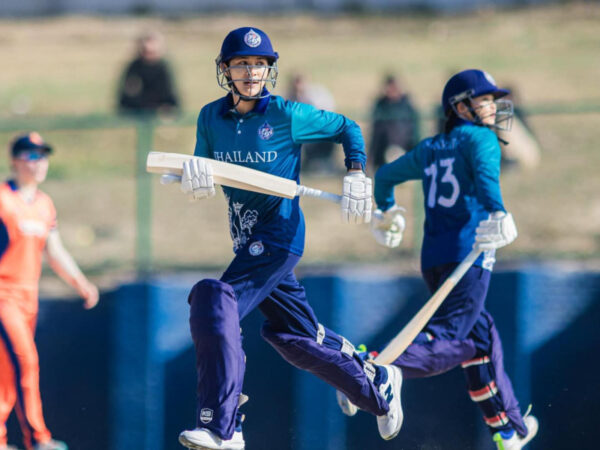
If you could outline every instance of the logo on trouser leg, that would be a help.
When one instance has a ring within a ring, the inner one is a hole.
[[[249,249],[249,253],[253,256],[257,256],[261,255],[264,251],[264,246],[262,242],[261,241],[257,241],[250,244]]]
[[[208,408],[203,408],[200,412],[200,419],[202,423],[206,424],[212,421],[213,417],[213,410]]]

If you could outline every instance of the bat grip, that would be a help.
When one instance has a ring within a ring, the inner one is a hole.
[[[336,203],[341,203],[342,196],[335,194],[319,190],[319,189],[307,187],[302,185],[297,185],[296,196],[303,196],[320,198],[326,200]]]

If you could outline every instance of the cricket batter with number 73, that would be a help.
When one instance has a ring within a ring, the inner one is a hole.
[[[242,433],[240,406],[247,398],[242,392],[245,365],[240,322],[252,309],[259,308],[266,319],[261,335],[291,364],[314,374],[342,392],[362,409],[376,416],[380,434],[385,440],[395,437],[403,423],[399,395],[401,383],[400,370],[392,366],[377,366],[362,360],[348,341],[319,323],[293,271],[304,250],[304,221],[298,198],[290,199],[223,187],[229,206],[229,219],[235,257],[220,279],[205,279],[196,284],[189,295],[191,332],[196,351],[198,385],[197,394],[197,428],[181,432],[179,439],[183,446],[193,449],[243,449],[245,445]],[[268,35],[257,28],[244,27],[233,30],[226,36],[216,62],[218,83],[229,94],[203,107],[198,118],[195,155],[241,165],[293,180],[299,181],[301,144],[309,142],[331,141],[343,144],[347,174],[343,180],[342,217],[345,222],[360,224],[371,220],[371,181],[363,172],[366,158],[362,134],[357,124],[341,115],[316,109],[306,104],[286,101],[266,90],[276,85],[278,53],[274,51]],[[211,164],[202,159],[191,159],[184,163],[181,190],[197,200],[215,195]],[[164,176],[165,183],[173,179]]]
[[[407,378],[427,377],[445,372],[460,364],[464,370],[471,399],[478,404],[499,450],[515,450],[523,448],[538,432],[538,420],[527,413],[523,418],[510,381],[504,370],[502,345],[493,318],[486,310],[484,304],[495,259],[495,250],[511,243],[518,235],[511,213],[507,213],[503,204],[499,182],[500,166],[500,149],[494,129],[509,130],[513,112],[512,103],[502,98],[510,92],[499,88],[489,74],[480,70],[465,70],[450,77],[443,91],[442,103],[446,116],[446,132],[424,140],[413,149],[398,159],[381,167],[375,176],[375,200],[378,207],[372,225],[373,234],[380,244],[390,247],[399,246],[404,227],[403,210],[394,202],[394,186],[409,180],[422,180],[426,214],[421,259],[422,274],[431,292],[435,292],[474,248],[483,252],[456,285],[412,344],[393,362]],[[357,410],[342,393],[338,393],[338,402],[344,413],[352,416]]]

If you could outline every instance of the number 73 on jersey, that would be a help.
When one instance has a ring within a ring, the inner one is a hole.
[[[425,176],[432,178],[431,179],[427,196],[427,206],[430,208],[434,208],[437,204],[447,208],[454,206],[460,194],[460,185],[453,171],[455,158],[445,158],[432,163],[424,169]],[[452,190],[449,197],[441,195],[438,196],[438,188],[445,183],[450,184]],[[439,182],[439,187],[437,182],[438,174],[443,170],[443,174]]]

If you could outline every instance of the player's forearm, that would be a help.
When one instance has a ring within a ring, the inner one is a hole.
[[[376,176],[375,180],[374,195],[376,206],[379,209],[385,212],[395,204],[394,189],[395,183],[393,183],[388,180],[383,179]]]
[[[345,156],[345,160],[344,160],[346,168],[350,169],[352,167],[352,163],[360,163],[364,169],[366,165],[366,160],[365,143],[359,126],[353,120],[346,119],[346,124],[342,138],[342,144]]]
[[[486,211],[492,212],[497,211],[505,211],[502,198],[500,186],[500,173],[501,151],[496,137],[492,132],[486,131],[486,134],[480,136],[478,140],[473,143],[473,148],[471,152],[472,164],[474,168],[474,180],[477,198],[480,204],[482,204]]]
[[[476,193],[478,201],[482,204],[485,210],[491,212],[498,211],[502,211],[506,212],[503,202],[499,181],[495,174],[480,170],[476,174],[475,184],[476,186]]]
[[[81,271],[71,256],[65,252],[65,253],[55,257],[49,257],[49,265],[58,276],[75,289],[79,290],[80,286],[87,280],[85,276]]]
[[[74,288],[78,290],[87,279],[80,269],[75,261],[62,244],[60,237],[53,232],[49,237],[46,248],[46,253],[48,258],[48,262],[50,266],[57,275]]]
[[[394,195],[394,187],[399,184],[412,179],[420,179],[420,170],[417,157],[417,149],[411,152],[390,163],[385,164],[378,169],[375,176],[375,183],[374,196],[377,207],[384,212],[395,204]]]
[[[360,128],[357,123],[341,114],[317,109],[309,105],[294,102],[290,109],[292,137],[294,143],[299,144],[322,141],[340,143],[345,154],[345,165],[349,170],[353,162],[360,163],[364,169],[366,163],[365,142]]]
[[[483,205],[485,210],[491,213],[499,211],[506,212],[506,210],[501,196],[498,196],[492,193],[488,192],[481,196],[480,201]]]

